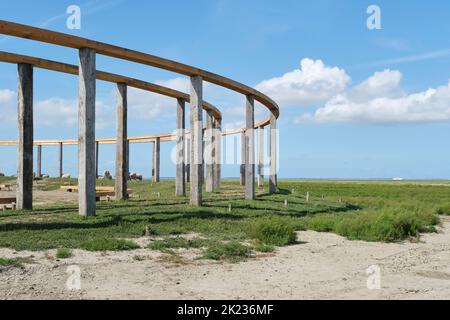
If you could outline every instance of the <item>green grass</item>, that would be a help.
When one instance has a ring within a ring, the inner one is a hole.
[[[83,249],[89,251],[116,251],[131,250],[140,248],[140,246],[133,242],[128,240],[115,239],[107,238],[95,238],[97,239],[87,240],[81,243],[80,246]]]
[[[208,248],[203,257],[207,259],[228,261],[231,262],[237,262],[242,261],[249,257],[251,253],[251,248],[240,243],[235,241],[227,243],[218,243],[213,245]]]
[[[279,217],[273,216],[267,219],[263,219],[252,224],[249,230],[248,234],[251,239],[259,240],[263,244],[275,246],[284,246],[295,243],[296,239],[296,235],[294,226],[285,219]]]
[[[0,257],[0,268],[3,267],[13,267],[18,268],[23,267],[23,265],[28,263],[32,263],[32,259],[30,258],[4,258]]]
[[[56,254],[56,258],[61,259],[66,259],[71,257],[72,255],[72,250],[65,248],[61,248],[57,250]]]
[[[155,241],[149,244],[148,248],[155,250],[165,251],[169,249],[176,249],[183,248],[187,249],[192,248],[199,248],[206,247],[210,241],[202,239],[186,239],[179,237],[174,238],[169,238],[162,240]]]
[[[450,214],[450,188],[443,186],[431,186],[426,182],[386,182],[280,181],[279,193],[272,195],[260,194],[255,201],[244,200],[244,189],[235,181],[223,181],[223,190],[210,194],[204,193],[204,206],[200,208],[190,206],[187,198],[174,196],[174,181],[165,181],[155,184],[145,181],[129,183],[138,197],[123,202],[102,202],[97,204],[97,216],[87,218],[78,216],[77,203],[56,203],[50,206],[37,207],[32,211],[0,212],[0,246],[17,250],[83,249],[93,251],[116,250],[129,250],[139,247],[135,242],[119,239],[131,239],[141,237],[147,232],[164,239],[148,245],[151,249],[165,251],[181,248],[198,248],[205,251],[205,256],[216,257],[227,257],[227,244],[233,244],[230,252],[242,249],[244,257],[246,249],[270,253],[275,247],[295,243],[295,231],[308,230],[336,233],[353,240],[382,241],[390,242],[413,238],[417,239],[422,232],[433,232],[441,214]],[[76,184],[74,180],[46,179],[47,188],[54,189],[63,184]],[[173,235],[198,234],[198,238],[188,240]],[[249,242],[254,243],[253,247],[243,248],[237,245]],[[113,185],[113,181],[98,181],[104,185]],[[310,201],[306,202],[306,192],[310,192]],[[227,210],[231,202],[232,211]]]

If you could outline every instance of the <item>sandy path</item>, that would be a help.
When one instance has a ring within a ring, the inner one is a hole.
[[[43,252],[36,253],[24,252],[16,253],[6,249],[0,249],[0,256],[7,257],[34,255],[35,264],[28,265],[23,269],[8,269],[0,272],[0,298],[39,299],[51,298],[96,299],[310,299],[362,299],[366,298],[387,299],[403,299],[422,298],[427,299],[450,298],[450,219],[446,218],[439,233],[424,235],[420,243],[410,243],[388,244],[357,241],[352,242],[336,235],[309,231],[297,233],[301,244],[278,249],[275,254],[260,257],[238,264],[218,263],[193,259],[195,252],[184,252],[185,264],[178,264],[164,260],[161,253],[142,249],[131,252],[110,253],[106,254],[76,251],[73,258],[60,261],[48,259]],[[75,264],[81,268],[81,291],[71,292],[67,290],[65,284],[68,277],[67,266]],[[381,268],[381,290],[368,290],[366,284],[366,268],[376,264]],[[133,260],[134,255],[145,256],[143,261]]]

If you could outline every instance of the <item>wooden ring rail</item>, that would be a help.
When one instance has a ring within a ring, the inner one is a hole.
[[[174,98],[181,99],[189,103],[190,97],[188,94],[169,88],[159,85],[128,77],[101,71],[96,71],[96,79],[114,83],[123,83],[128,85],[128,86]],[[0,51],[0,62],[19,64],[22,63],[30,64],[36,67],[43,69],[70,74],[74,75],[78,75],[78,66],[34,57],[16,54]],[[175,136],[174,132],[165,134],[160,134],[132,137],[127,138],[132,143],[143,143],[150,142],[156,138],[160,138],[162,142],[172,141]],[[66,145],[77,144],[79,140],[39,140],[35,141],[34,145],[55,145],[62,143]],[[210,112],[215,119],[221,120],[222,116],[220,110],[211,104],[203,101],[203,110]],[[112,144],[116,142],[116,138],[106,138],[104,139],[96,139],[97,142],[104,144]],[[15,141],[0,141],[0,146],[12,146],[18,143]],[[266,119],[255,125],[255,129],[268,125],[270,119]],[[224,131],[223,135],[236,134],[241,132],[246,129]]]
[[[231,79],[197,68],[177,62],[152,55],[84,38],[67,34],[34,27],[21,24],[0,20],[0,34],[19,37],[23,38],[77,49],[86,48],[94,49],[96,53],[112,57],[142,64],[170,71],[188,76],[199,76],[206,81],[229,89],[245,95],[249,95],[269,109],[273,115],[277,118],[279,117],[279,107],[273,100],[264,94],[250,87]]]

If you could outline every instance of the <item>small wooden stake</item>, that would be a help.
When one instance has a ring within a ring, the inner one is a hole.
[[[307,192],[306,197],[306,202],[309,202],[310,198],[310,194],[311,193]]]

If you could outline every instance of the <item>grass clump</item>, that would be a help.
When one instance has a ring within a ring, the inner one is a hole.
[[[450,203],[446,203],[441,205],[436,208],[436,214],[441,215],[450,215]]]
[[[56,258],[61,259],[66,259],[71,257],[72,255],[72,251],[69,249],[65,248],[61,248],[57,250],[56,254]]]
[[[169,249],[175,249],[182,248],[186,249],[193,248],[200,248],[204,247],[208,245],[209,241],[204,239],[185,239],[181,237],[177,237],[175,238],[170,238],[153,242],[148,245],[148,249],[156,250],[165,251]]]
[[[254,246],[254,249],[259,252],[266,253],[273,252],[275,250],[274,246],[261,243]]]
[[[4,258],[0,257],[0,267],[6,267],[6,268],[10,267],[14,267],[18,268],[23,267],[23,264],[30,263],[32,263],[32,259],[30,258]]]
[[[94,239],[88,240],[81,243],[81,248],[88,251],[120,251],[131,250],[140,248],[139,245],[132,241],[119,239],[101,238]]]
[[[247,246],[235,241],[225,243],[219,243],[209,246],[203,257],[206,259],[221,261],[223,260],[231,262],[237,262],[242,261],[249,257],[252,250]]]
[[[254,223],[249,227],[248,235],[253,239],[260,241],[260,243],[271,246],[284,246],[295,243],[296,239],[296,235],[295,231],[294,226],[290,224],[286,221],[281,218],[277,217],[272,217]]]
[[[440,221],[436,216],[419,210],[414,212],[403,208],[398,208],[386,207],[379,210],[371,210],[363,211],[346,215],[326,215],[313,217],[309,219],[308,228],[317,231],[331,231],[346,237],[351,240],[379,241],[386,242],[392,242],[412,238],[418,238],[421,232],[431,232],[435,231],[434,226]]]

